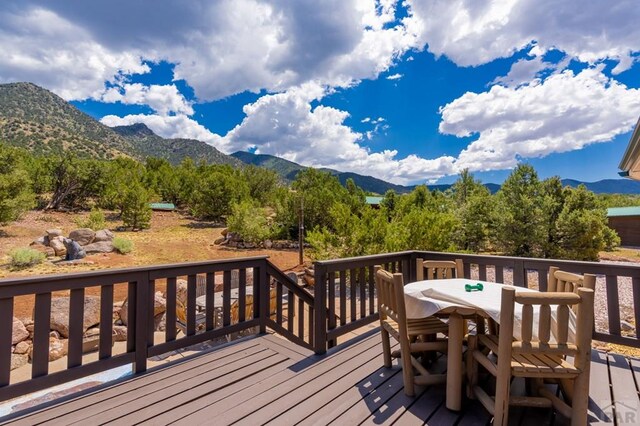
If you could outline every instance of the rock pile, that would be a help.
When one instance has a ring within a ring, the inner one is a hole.
[[[268,239],[258,243],[254,243],[246,241],[245,242],[239,234],[228,231],[226,228],[221,231],[222,236],[216,239],[213,244],[215,245],[219,245],[242,249],[254,249],[258,248],[271,249],[297,249],[299,246],[297,241],[283,240],[277,240],[273,241]]]
[[[96,232],[88,228],[81,228],[73,231],[69,234],[68,239],[76,242],[80,247],[82,252],[88,254],[113,252],[115,249],[113,245],[114,234],[110,230],[106,229],[100,230]],[[61,229],[48,229],[44,235],[38,238],[31,243],[31,247],[42,252],[49,258],[56,257],[66,257],[70,249],[69,243],[65,244],[65,238]],[[80,254],[79,258],[84,257]]]

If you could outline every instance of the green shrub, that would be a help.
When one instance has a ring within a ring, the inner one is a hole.
[[[115,250],[121,254],[127,254],[131,252],[133,248],[133,244],[132,241],[121,237],[116,237],[113,239],[113,243]]]
[[[104,214],[101,209],[93,208],[89,214],[86,218],[80,218],[76,220],[76,224],[81,228],[89,228],[95,231],[105,229],[107,226]]]
[[[24,268],[42,263],[46,258],[45,254],[37,250],[30,248],[19,248],[10,252],[11,261],[10,262],[11,266],[15,268]]]
[[[243,201],[232,206],[232,213],[227,219],[227,223],[229,231],[239,234],[245,242],[258,243],[272,237],[275,232],[274,228],[269,222],[264,208],[256,207],[249,201]]]

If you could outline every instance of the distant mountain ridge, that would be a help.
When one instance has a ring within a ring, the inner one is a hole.
[[[53,93],[32,83],[0,84],[0,141],[10,145],[25,148],[36,154],[60,154],[69,151],[86,158],[110,159],[123,156],[143,161],[148,157],[164,158],[175,165],[188,157],[197,162],[203,161],[209,164],[228,164],[234,167],[251,164],[276,171],[286,181],[293,181],[297,173],[307,167],[275,156],[245,152],[237,152],[229,156],[201,141],[190,139],[166,139],[157,135],[144,124],[140,123],[112,128],[104,125]],[[369,192],[383,194],[390,189],[400,193],[410,192],[416,186],[402,186],[369,176],[329,169],[322,169],[335,175],[343,185],[350,177],[360,187]],[[624,179],[608,179],[595,182],[582,182],[570,179],[563,179],[562,184],[574,187],[583,184],[590,190],[596,193],[640,194],[640,182]],[[428,185],[430,189],[443,191],[450,188],[450,184]],[[500,185],[488,183],[484,185],[493,193],[498,192]]]

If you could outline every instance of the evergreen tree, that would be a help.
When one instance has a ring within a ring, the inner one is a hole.
[[[152,212],[149,203],[149,193],[140,183],[134,182],[124,191],[123,202],[122,218],[124,225],[133,229],[136,230],[146,229],[150,227],[150,223]]]

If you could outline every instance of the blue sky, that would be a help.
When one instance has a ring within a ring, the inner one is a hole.
[[[0,59],[0,82],[31,81],[50,89],[109,126],[143,122],[161,136],[200,139],[227,153],[249,149],[280,156],[303,164],[365,174],[402,184],[453,182],[461,169],[468,168],[482,181],[500,183],[518,162],[532,163],[542,178],[555,175],[586,181],[617,177],[617,166],[640,113],[640,46],[639,11],[634,1],[620,1],[614,9],[603,2],[555,1],[553,7],[534,0],[504,0],[483,4],[468,0],[448,1],[340,0],[286,2],[261,0],[180,3],[168,2],[149,16],[144,0],[131,7],[123,0],[78,5],[74,2],[9,1],[0,6],[0,46],[12,54]]]

